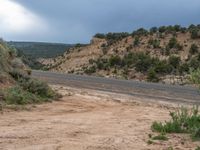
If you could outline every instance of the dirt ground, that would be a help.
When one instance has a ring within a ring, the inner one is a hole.
[[[147,100],[131,97],[123,95],[99,92],[90,90],[73,89],[68,87],[52,86],[58,91],[64,95],[60,101],[33,106],[29,106],[28,110],[20,110],[16,111],[10,110],[4,110],[2,115],[0,113],[0,150],[167,150],[171,146],[175,150],[194,150],[200,143],[191,141],[188,135],[178,134],[168,134],[169,140],[164,142],[156,141],[152,144],[147,143],[149,139],[148,135],[151,134],[156,135],[156,133],[152,133],[150,128],[153,121],[163,121],[169,119],[169,112],[175,109],[178,106],[173,104],[156,103],[153,101],[147,102]]]

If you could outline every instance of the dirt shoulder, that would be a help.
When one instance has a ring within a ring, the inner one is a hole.
[[[188,135],[179,134],[181,135],[173,134],[167,136],[171,139],[164,142],[157,141],[153,144],[149,145],[146,143],[149,139],[148,135],[152,134],[150,127],[153,121],[163,121],[169,119],[169,111],[173,110],[178,106],[173,104],[155,103],[153,101],[141,100],[137,98],[128,96],[94,91],[82,89],[73,89],[68,87],[54,86],[52,87],[64,95],[60,101],[56,101],[52,103],[43,104],[35,106],[31,106],[29,110],[11,111],[13,110],[4,110],[3,114],[0,114],[0,150],[67,150],[143,150],[152,149],[150,150],[167,149],[171,146],[176,150],[187,150],[196,148],[199,142],[192,142]]]

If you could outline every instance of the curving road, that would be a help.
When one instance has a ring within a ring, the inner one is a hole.
[[[111,92],[115,93],[126,94],[139,97],[143,97],[156,100],[172,101],[173,102],[179,103],[200,104],[200,92],[196,88],[188,86],[167,85],[154,83],[149,83],[136,81],[124,80],[112,79],[99,77],[87,76],[80,75],[66,74],[49,72],[39,71],[33,71],[32,76],[43,80],[46,81],[51,84],[60,84],[72,87],[80,88],[84,88],[97,90]]]

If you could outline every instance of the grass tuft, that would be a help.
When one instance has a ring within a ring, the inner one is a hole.
[[[192,108],[194,109],[189,110],[187,109],[182,107],[182,108],[174,112],[170,112],[171,120],[164,123],[158,122],[154,122],[151,127],[153,131],[154,131],[162,133],[189,133],[191,136],[193,140],[200,140],[200,116],[198,108],[198,106],[194,107]]]

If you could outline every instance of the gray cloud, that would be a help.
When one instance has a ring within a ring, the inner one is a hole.
[[[186,26],[192,23],[195,24],[199,23],[200,9],[200,1],[198,0],[130,0],[14,0],[22,5],[42,18],[44,18],[48,22],[50,29],[49,33],[41,36],[33,35],[29,34],[21,36],[12,35],[6,36],[7,39],[12,40],[27,40],[42,41],[63,42],[68,43],[85,42],[89,42],[91,36],[98,32],[119,32],[126,31],[131,32],[135,29],[141,27],[150,28],[148,27],[154,26],[180,24]]]

